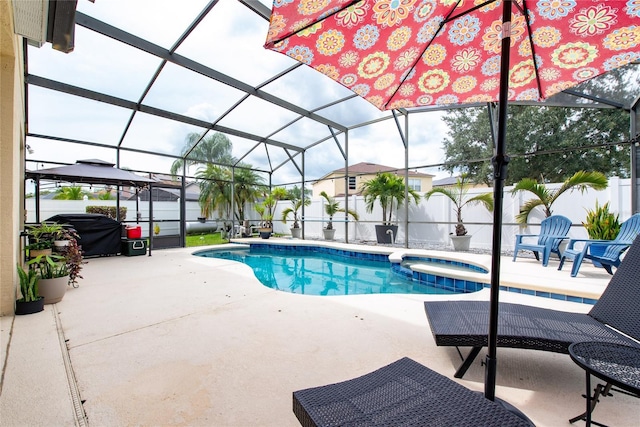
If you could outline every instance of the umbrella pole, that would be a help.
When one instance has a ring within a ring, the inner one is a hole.
[[[488,343],[488,353],[486,357],[485,380],[485,397],[493,401],[495,397],[497,362],[496,356],[497,350],[497,341],[500,276],[501,243],[502,231],[503,192],[509,158],[506,154],[506,128],[509,74],[509,63],[511,8],[511,0],[504,0],[503,5],[503,20],[501,54],[500,87],[498,119],[498,131],[492,163],[494,167],[494,197],[493,230],[489,320]]]

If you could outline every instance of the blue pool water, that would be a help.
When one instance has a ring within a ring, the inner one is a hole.
[[[302,247],[298,250],[288,250],[278,249],[273,245],[252,245],[250,249],[218,250],[208,250],[196,252],[197,256],[225,259],[241,262],[250,266],[261,283],[271,288],[287,292],[310,295],[345,295],[391,293],[414,294],[451,294],[456,292],[424,283],[407,276],[407,269],[403,274],[393,271],[390,263],[383,255],[362,254],[364,258],[345,256],[327,251],[317,251]],[[402,268],[396,264],[397,268]]]

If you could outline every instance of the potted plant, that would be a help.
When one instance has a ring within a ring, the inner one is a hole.
[[[468,183],[468,174],[462,174],[456,181],[452,187],[438,187],[434,188],[425,194],[426,201],[434,194],[438,193],[443,195],[450,199],[453,203],[457,221],[455,229],[455,234],[449,233],[455,250],[469,250],[470,242],[471,235],[467,235],[467,230],[463,223],[462,210],[466,205],[481,204],[490,212],[493,212],[494,203],[492,193],[484,193],[471,197],[467,197],[469,187]]]
[[[260,217],[260,221],[259,232],[261,238],[266,239],[270,237],[273,230],[272,225],[273,216],[270,212],[273,205],[273,199],[271,196],[267,196],[263,202],[256,204],[254,208]]]
[[[15,315],[25,315],[43,311],[44,307],[44,298],[39,296],[38,283],[38,277],[37,272],[33,269],[28,269],[25,271],[20,264],[17,264],[17,268],[20,284],[21,298],[16,300]]]
[[[82,250],[78,242],[79,237],[75,230],[61,226],[57,233],[57,238],[68,242],[64,249],[55,254],[41,254],[30,259],[27,263],[29,270],[35,273],[38,279],[38,291],[40,296],[44,297],[44,304],[50,304],[58,302],[62,299],[66,291],[67,285],[71,285],[77,288],[77,279],[82,278],[80,272],[84,263],[83,259]]]
[[[70,239],[68,245],[64,254],[65,258],[65,262],[69,273],[69,284],[73,286],[74,288],[78,287],[77,279],[84,278],[79,274],[83,267],[81,266],[87,262],[83,260],[83,256],[81,247],[76,239]]]
[[[403,178],[388,172],[377,173],[376,177],[363,183],[362,188],[362,193],[364,196],[367,212],[372,212],[377,201],[382,206],[382,225],[376,225],[377,243],[393,243],[397,234],[398,226],[392,223],[393,210],[402,204],[405,199],[405,191],[406,187]],[[414,189],[407,189],[409,201],[418,204],[420,196]]]
[[[324,190],[319,194],[325,199],[326,203],[324,206],[325,212],[329,217],[326,228],[323,229],[323,232],[325,240],[334,240],[335,230],[332,225],[333,216],[340,212],[345,212],[353,217],[357,221],[360,219],[356,211],[350,210],[346,210],[340,207],[339,202],[336,201],[334,197],[329,196]]]
[[[28,256],[32,258],[36,257],[42,254],[51,254],[54,246],[54,240],[60,240],[63,230],[62,225],[55,223],[48,223],[44,222],[40,224],[28,226],[26,230],[29,244],[25,247],[28,251]]]
[[[43,254],[31,259],[27,263],[28,267],[36,272],[38,279],[38,285],[39,295],[44,297],[44,304],[50,304],[59,302],[63,297],[70,279],[65,257],[61,255],[55,254],[48,255]]]
[[[291,207],[285,208],[282,212],[282,222],[286,224],[289,216],[292,215],[293,217],[293,222],[291,230],[292,236],[294,238],[301,238],[302,230],[299,223],[299,218],[298,214],[303,205],[303,200],[299,198],[295,198],[291,200]],[[304,202],[304,206],[309,206],[311,203],[311,199],[305,197]]]
[[[82,277],[80,273],[83,264],[86,263],[83,259],[83,255],[81,247],[78,242],[80,238],[75,229],[63,226],[57,234],[57,242],[63,242],[65,243],[56,245],[56,253],[64,258],[59,261],[64,261],[67,267],[69,274],[69,284],[77,288],[77,279]]]
[[[287,193],[286,189],[282,187],[276,187],[267,195],[266,195],[261,203],[256,204],[254,208],[261,218],[259,232],[261,238],[268,239],[271,235],[273,231],[273,222],[274,214],[278,201],[286,197]]]
[[[595,209],[587,211],[586,222],[583,222],[583,226],[586,228],[589,238],[593,240],[614,240],[617,236],[621,227],[619,220],[619,215],[609,211],[609,202],[600,206],[596,200]],[[600,245],[591,245],[589,249],[590,253],[597,256],[602,256],[608,246]],[[602,265],[598,262],[592,259],[594,265],[599,267]]]

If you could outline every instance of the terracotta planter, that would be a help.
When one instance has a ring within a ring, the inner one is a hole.
[[[62,300],[66,291],[69,280],[69,275],[61,277],[50,279],[44,279],[40,278],[38,281],[39,295],[44,297],[44,304],[51,304],[56,303]]]
[[[16,315],[25,315],[40,312],[44,310],[44,298],[40,298],[39,300],[26,302],[22,301],[16,301],[16,305],[15,312]]]

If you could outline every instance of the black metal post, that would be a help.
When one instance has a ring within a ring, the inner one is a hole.
[[[510,33],[511,21],[511,0],[504,0],[503,6],[502,44],[501,49],[501,66],[497,141],[492,161],[494,168],[494,201],[492,255],[491,270],[490,304],[488,342],[488,353],[486,358],[485,381],[485,398],[495,400],[495,393],[497,362],[497,339],[499,300],[501,243],[502,229],[503,192],[509,158],[506,154],[506,125],[508,101]]]

